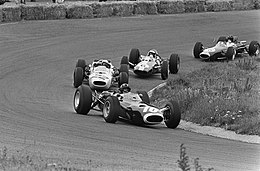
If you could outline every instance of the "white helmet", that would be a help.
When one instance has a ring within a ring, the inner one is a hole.
[[[148,51],[147,56],[151,56],[152,55],[154,57],[158,56],[158,54],[157,50],[153,49],[152,49]]]
[[[119,89],[122,93],[126,93],[131,91],[131,89],[127,83],[123,83],[120,87]]]

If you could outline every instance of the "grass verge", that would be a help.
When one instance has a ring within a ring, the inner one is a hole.
[[[163,105],[166,100],[178,100],[182,113],[182,119],[188,121],[199,124],[203,126],[210,126],[221,127],[228,130],[234,131],[239,134],[256,135],[260,135],[260,59],[255,57],[247,57],[235,61],[225,62],[218,62],[212,63],[201,69],[188,74],[178,76],[178,78],[172,79],[168,79],[166,85],[153,91],[151,98],[151,102],[156,105]]]

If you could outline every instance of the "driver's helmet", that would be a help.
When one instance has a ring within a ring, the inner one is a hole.
[[[230,40],[232,42],[234,42],[234,37],[231,35],[227,37],[227,41]]]
[[[121,93],[127,93],[131,91],[131,89],[127,83],[123,83],[120,87],[119,89]]]
[[[106,66],[106,68],[111,68],[111,65],[109,61],[107,60],[103,60],[102,63],[103,66]]]
[[[151,56],[155,58],[155,57],[159,55],[158,54],[157,50],[153,49],[151,50],[149,50],[147,54],[147,56]]]

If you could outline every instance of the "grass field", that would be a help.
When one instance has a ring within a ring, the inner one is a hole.
[[[203,126],[208,126],[221,127],[227,130],[232,130],[239,134],[256,135],[260,135],[260,99],[259,95],[260,91],[260,77],[259,79],[260,70],[259,66],[260,62],[259,58],[245,57],[247,58],[241,58],[237,60],[228,62],[225,61],[212,63],[201,69],[185,75],[181,75],[176,79],[169,79],[164,87],[155,90],[152,95],[151,99],[154,104],[161,105],[163,104],[165,100],[178,100],[182,113],[182,119],[188,121],[199,124]]]

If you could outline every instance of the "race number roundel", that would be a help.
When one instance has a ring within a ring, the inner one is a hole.
[[[155,113],[159,111],[160,110],[154,107],[148,106],[146,106],[145,108],[144,106],[143,112],[148,112]]]

